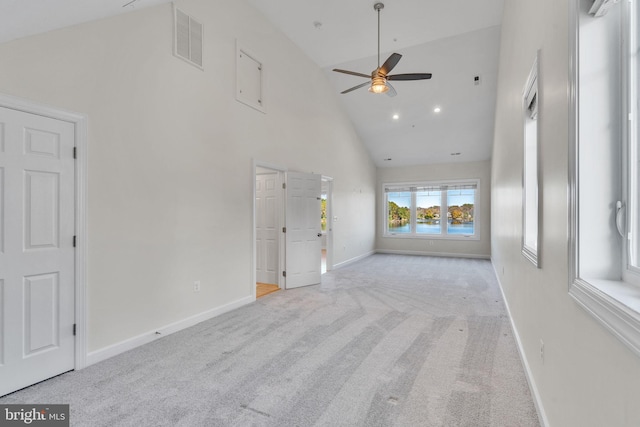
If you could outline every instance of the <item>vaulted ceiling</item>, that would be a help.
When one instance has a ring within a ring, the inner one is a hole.
[[[365,87],[341,96],[341,91],[367,81],[361,77],[332,72],[333,67],[369,74],[377,67],[377,13],[372,0],[277,0],[247,0],[280,29],[323,69],[376,164],[381,167],[486,160],[490,158],[493,134],[501,19],[504,0],[387,0],[381,13],[381,62],[394,52],[402,54],[402,58],[392,73],[428,72],[434,74],[431,80],[392,82],[398,94],[394,97],[369,93]],[[158,4],[170,2],[165,0],[3,0],[0,4],[0,42],[22,37]]]

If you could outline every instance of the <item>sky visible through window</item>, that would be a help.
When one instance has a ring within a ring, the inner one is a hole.
[[[475,190],[471,189],[464,189],[460,190],[448,190],[448,202],[449,206],[461,206],[465,204],[474,204]],[[418,193],[419,199],[418,205],[422,207],[440,206],[440,191],[434,191],[432,192],[426,192]],[[411,203],[411,199],[409,193],[390,192],[388,195],[388,201],[393,202],[402,207],[409,207]]]
[[[449,206],[461,206],[465,204],[474,204],[475,190],[471,190],[467,189],[468,190],[448,190],[448,202]]]

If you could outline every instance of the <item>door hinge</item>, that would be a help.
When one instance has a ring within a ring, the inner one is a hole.
[[[282,188],[285,189],[286,189],[286,183],[282,183]]]
[[[286,227],[283,227],[282,230],[283,233],[286,233]]]
[[[77,247],[76,246],[77,239],[76,236],[73,236],[73,247]]]
[[[73,336],[76,336],[76,324],[73,324]]]
[[[283,271],[282,273],[283,277],[286,277],[286,271]]]
[[[77,159],[77,147],[73,147],[73,158],[76,159]]]

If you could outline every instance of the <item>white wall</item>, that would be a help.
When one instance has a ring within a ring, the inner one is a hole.
[[[376,249],[385,252],[420,254],[424,254],[486,258],[490,257],[490,184],[491,162],[486,160],[481,162],[460,162],[444,164],[433,164],[418,166],[387,168],[378,168],[377,180],[376,227],[377,232]],[[480,179],[480,189],[477,201],[477,208],[480,240],[457,240],[384,237],[385,220],[384,215],[384,199],[383,184],[387,183],[402,182],[454,180],[460,179]]]
[[[502,31],[496,123],[492,163],[492,258],[507,300],[542,407],[550,426],[567,427],[640,426],[640,360],[572,300],[568,294],[568,162],[569,140],[568,119],[569,33],[568,0],[544,0],[538,2],[506,1]],[[542,267],[537,269],[521,255],[522,197],[521,188],[523,139],[521,101],[522,91],[538,48],[542,50],[540,60],[540,103],[539,107],[542,223],[539,259]],[[540,340],[544,340],[544,361],[540,356]]]
[[[336,264],[368,253],[374,249],[375,168],[322,72],[300,50],[243,1],[184,0],[176,3],[204,24],[204,72],[172,56],[173,12],[168,4],[0,45],[0,92],[89,115],[89,213],[88,286],[89,350],[95,351],[177,321],[251,296],[252,250],[252,159],[301,171],[320,173],[334,178],[334,214],[340,218],[334,225]],[[264,62],[266,115],[235,101],[235,65],[236,39]],[[203,282],[200,294],[192,291],[194,279]]]

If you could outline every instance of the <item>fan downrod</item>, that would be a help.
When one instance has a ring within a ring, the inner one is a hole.
[[[341,94],[345,94],[361,88],[370,85],[369,91],[376,93],[387,93],[388,96],[395,96],[396,92],[389,82],[394,80],[399,81],[424,80],[432,77],[431,73],[421,73],[389,74],[401,59],[402,55],[398,53],[391,54],[385,62],[381,66],[380,55],[380,43],[381,39],[380,22],[380,12],[384,7],[383,2],[377,2],[373,5],[377,15],[378,26],[377,37],[378,41],[377,52],[377,68],[368,75],[363,73],[340,69],[333,69],[333,71],[354,76],[367,78],[368,81],[360,84],[341,92]]]

